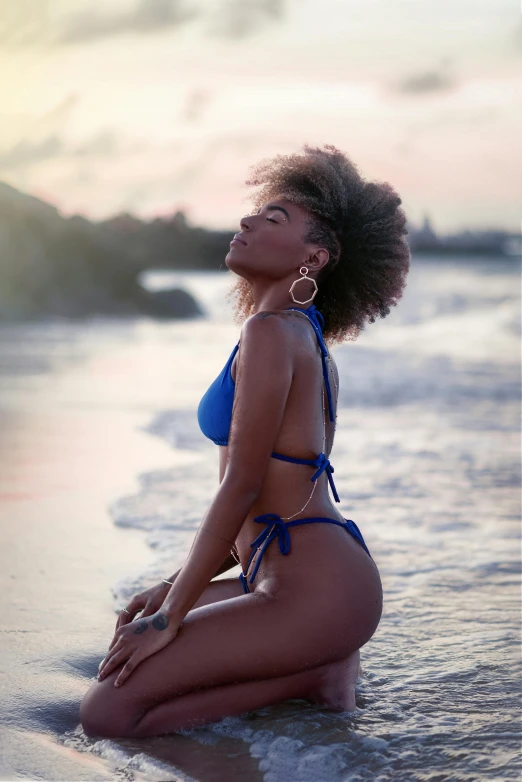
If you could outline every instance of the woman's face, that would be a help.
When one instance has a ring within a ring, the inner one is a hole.
[[[225,259],[228,268],[247,279],[262,276],[275,280],[282,279],[294,272],[308,259],[312,247],[302,241],[308,230],[306,219],[307,211],[283,198],[275,198],[266,203],[257,213],[243,217],[240,221],[240,230],[230,245],[230,249]]]

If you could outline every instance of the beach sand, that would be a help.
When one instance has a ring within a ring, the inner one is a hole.
[[[132,426],[131,415],[96,410],[80,411],[47,404],[44,409],[25,410],[16,416],[6,416],[2,424],[0,538],[0,587],[3,598],[2,639],[2,777],[62,779],[109,779],[112,775],[95,756],[66,749],[44,735],[48,731],[74,729],[78,722],[77,705],[86,687],[85,676],[93,676],[116,623],[110,591],[118,579],[144,570],[152,556],[140,532],[115,528],[107,512],[107,503],[121,492],[133,488],[136,472],[169,450]]]
[[[79,727],[79,704],[111,640],[117,616],[114,597],[119,583],[128,585],[146,573],[154,573],[153,554],[142,531],[115,526],[108,509],[120,496],[137,492],[137,476],[150,468],[171,468],[186,460],[164,441],[143,430],[158,407],[164,404],[177,374],[172,364],[167,383],[164,370],[153,370],[139,343],[128,348],[126,332],[133,325],[122,322],[107,330],[106,321],[78,324],[75,337],[58,361],[36,366],[36,359],[53,353],[49,346],[58,340],[67,343],[65,324],[4,328],[0,463],[0,588],[2,596],[0,687],[2,714],[0,721],[0,779],[106,780],[122,773],[127,757],[143,756],[140,764],[133,761],[132,779],[156,779],[163,758],[168,765],[160,779],[218,779],[224,764],[190,740],[179,735],[174,758],[167,742],[159,739],[134,745],[129,741],[115,742],[105,751],[103,742],[86,742]],[[244,763],[234,763],[235,770],[257,779],[257,766],[242,743],[231,740],[237,755],[244,755]],[[147,756],[156,758],[153,771],[148,768]],[[173,773],[173,764],[191,773]]]

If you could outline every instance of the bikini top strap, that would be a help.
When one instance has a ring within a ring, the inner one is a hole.
[[[330,421],[334,422],[335,420],[331,390],[326,359],[329,354],[326,345],[324,341],[322,332],[324,328],[324,318],[320,311],[312,304],[307,310],[291,307],[285,309],[292,310],[301,312],[307,316],[316,334],[321,350],[321,355],[323,374],[327,395]]]

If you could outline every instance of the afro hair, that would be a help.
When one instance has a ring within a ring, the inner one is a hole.
[[[324,338],[329,344],[356,339],[368,322],[373,323],[377,317],[385,318],[402,296],[410,263],[410,249],[405,237],[407,233],[405,211],[400,207],[401,198],[389,183],[364,180],[353,162],[333,145],[326,145],[322,148],[305,145],[303,154],[278,155],[254,165],[246,185],[260,188],[251,199],[256,208],[278,196],[308,210],[307,229],[302,241],[319,245],[329,251],[329,261],[320,271],[316,279],[318,290],[314,302],[324,317]],[[234,284],[228,294],[235,300],[235,321],[241,323],[254,312],[254,303],[250,284],[241,276]]]

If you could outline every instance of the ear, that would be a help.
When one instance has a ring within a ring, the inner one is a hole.
[[[311,272],[318,272],[328,263],[329,259],[329,252],[324,248],[320,248],[315,251],[313,251],[308,260],[307,264]]]

